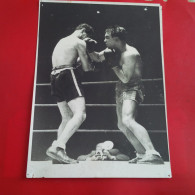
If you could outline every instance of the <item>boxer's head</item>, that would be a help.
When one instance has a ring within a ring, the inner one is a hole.
[[[117,46],[119,42],[126,42],[126,37],[127,33],[125,29],[126,28],[121,27],[117,25],[112,26],[108,27],[105,31],[105,37],[104,41],[107,47],[111,49],[115,49]]]
[[[78,25],[75,30],[76,31],[80,31],[79,37],[80,39],[84,39],[88,37],[91,38],[92,38],[94,34],[94,30],[93,27],[85,23],[81,23],[83,24]]]

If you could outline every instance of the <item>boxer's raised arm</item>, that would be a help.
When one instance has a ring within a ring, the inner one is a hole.
[[[104,53],[104,51],[99,52],[95,52],[95,51],[91,53],[89,53],[89,55],[92,61],[99,62],[101,62],[105,60]]]
[[[86,43],[86,49],[89,56],[91,60],[97,62],[101,62],[105,60],[104,55],[104,51],[100,52],[96,52],[95,50],[97,43],[94,39],[89,38],[85,38],[84,40]]]

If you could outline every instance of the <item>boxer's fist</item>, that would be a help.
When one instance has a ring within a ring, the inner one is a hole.
[[[89,54],[90,53],[91,53],[95,51],[95,49],[97,42],[94,40],[90,38],[85,38],[84,40],[86,43],[86,48]]]
[[[112,68],[120,65],[120,59],[121,55],[120,53],[113,50],[112,50],[108,49],[110,50],[105,50],[104,53],[105,60],[106,66],[109,66],[107,67]]]

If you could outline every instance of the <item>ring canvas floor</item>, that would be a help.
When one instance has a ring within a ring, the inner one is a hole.
[[[170,162],[166,162],[162,165],[140,164],[131,164],[126,161],[81,161],[76,164],[52,164],[52,161],[30,161],[27,168],[27,178],[171,178],[171,173]]]

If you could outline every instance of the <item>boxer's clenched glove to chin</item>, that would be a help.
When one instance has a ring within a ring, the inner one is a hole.
[[[105,50],[104,52],[105,62],[106,66],[110,68],[119,67],[120,65],[120,61],[121,55],[120,53],[113,50],[108,49],[110,50]]]
[[[86,51],[87,49],[88,53],[91,53],[95,51],[95,49],[97,42],[94,40],[90,38],[85,38],[84,40],[86,43]]]

